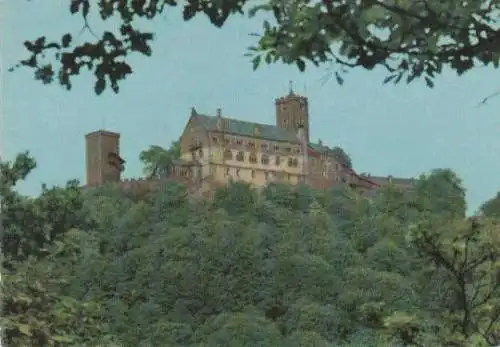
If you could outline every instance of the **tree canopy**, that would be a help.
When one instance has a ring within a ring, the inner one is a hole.
[[[382,66],[387,72],[386,83],[424,79],[428,86],[433,87],[435,78],[447,66],[460,75],[478,65],[492,65],[498,67],[500,59],[499,33],[496,24],[500,4],[495,1],[481,0],[459,1],[419,0],[397,0],[393,1],[369,0],[352,1],[338,0],[267,0],[254,3],[249,1],[171,0],[148,1],[126,0],[74,0],[68,3],[68,14],[81,16],[84,29],[91,31],[95,40],[81,44],[74,44],[72,32],[61,33],[60,39],[43,36],[23,42],[30,55],[15,66],[34,69],[34,78],[48,84],[56,80],[62,86],[70,90],[72,79],[86,70],[95,76],[95,92],[99,94],[109,87],[115,92],[119,92],[119,83],[134,71],[126,59],[132,52],[148,56],[153,53],[151,45],[154,36],[162,33],[145,32],[138,28],[137,19],[155,20],[163,13],[177,6],[181,7],[184,20],[188,21],[197,15],[206,15],[214,26],[221,27],[230,16],[241,15],[252,17],[263,12],[261,32],[254,33],[256,43],[247,49],[255,69],[263,62],[295,64],[302,72],[309,63],[315,65],[330,64],[338,82],[342,83],[344,74],[354,68],[372,69]],[[92,12],[103,21],[119,19],[119,24],[115,30],[95,34],[87,21]]]
[[[186,199],[186,187],[170,181],[138,199],[113,185],[83,190],[73,181],[62,187],[45,188],[38,197],[23,197],[15,189],[15,183],[27,178],[36,161],[24,152],[12,162],[1,164],[0,192],[3,203],[2,273],[3,313],[1,320],[7,346],[170,346],[174,347],[237,346],[488,346],[500,343],[500,220],[493,204],[488,204],[487,212],[468,218],[465,213],[465,191],[459,178],[450,170],[440,169],[421,176],[412,191],[402,191],[393,186],[383,187],[368,197],[341,184],[326,191],[316,191],[304,186],[272,184],[259,193],[246,184],[236,182],[217,190],[213,201]]]

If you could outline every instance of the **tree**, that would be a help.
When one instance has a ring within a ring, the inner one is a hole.
[[[213,201],[202,202],[189,199],[184,186],[168,180],[139,198],[112,184],[81,192],[76,183],[44,190],[38,197],[29,198],[19,195],[14,188],[15,183],[26,176],[35,163],[26,153],[12,163],[1,163],[0,190],[5,205],[1,211],[4,230],[2,288],[3,315],[0,320],[9,346],[41,345],[46,346],[143,346],[194,347],[217,346],[413,346],[489,346],[500,343],[500,231],[497,215],[466,216],[464,190],[458,177],[450,170],[435,170],[417,179],[412,190],[404,191],[388,186],[367,197],[346,186],[337,186],[323,193],[307,187],[272,184],[259,191],[243,183],[233,183],[217,190]]]
[[[85,245],[78,242],[85,238],[80,229],[89,229],[93,223],[81,212],[82,200],[76,182],[69,182],[65,188],[43,188],[41,195],[35,198],[29,198],[19,195],[14,188],[19,181],[25,179],[36,164],[33,158],[26,152],[17,156],[13,162],[0,162],[0,198],[2,202],[1,218],[3,234],[2,241],[2,315],[0,322],[5,343],[10,346],[26,346],[30,345],[59,347],[69,345],[94,346],[98,343],[111,344],[112,340],[108,332],[106,323],[101,320],[101,308],[99,303],[91,300],[77,300],[65,291],[69,282],[78,275],[73,272],[76,263],[80,262]]]
[[[160,178],[165,177],[169,174],[169,170],[174,161],[180,158],[181,153],[179,141],[174,141],[168,149],[165,149],[159,146],[151,145],[147,150],[143,150],[140,154],[140,159],[144,166],[144,172],[148,177],[155,178]]]
[[[480,212],[486,216],[494,218],[500,218],[500,191],[495,197],[489,200],[482,204],[480,208]]]
[[[140,53],[150,57],[153,33],[140,31],[136,26],[136,18],[153,20],[176,5],[183,6],[183,20],[189,20],[198,14],[205,14],[215,26],[221,27],[228,17],[238,13],[252,16],[261,11],[267,15],[255,46],[249,47],[249,54],[256,69],[262,61],[269,63],[280,61],[287,64],[296,64],[302,72],[308,62],[314,65],[332,64],[337,81],[342,84],[342,74],[353,68],[359,67],[370,70],[378,66],[385,68],[389,75],[384,81],[398,83],[404,78],[408,83],[422,77],[430,88],[434,85],[433,78],[442,72],[444,67],[449,67],[460,75],[471,69],[477,64],[498,66],[500,61],[498,31],[495,25],[495,14],[500,8],[496,1],[474,0],[465,2],[428,0],[399,0],[388,3],[380,0],[367,0],[347,2],[342,0],[323,0],[319,2],[304,0],[268,0],[257,5],[247,1],[208,1],[188,0],[184,1],[164,0],[147,2],[141,1],[102,0],[95,2],[88,0],[73,0],[68,6],[71,15],[79,14],[83,18],[84,28],[93,34],[95,41],[77,45],[73,43],[71,33],[64,33],[60,39],[52,40],[42,36],[34,40],[23,42],[30,56],[16,65],[35,69],[35,79],[51,84],[55,79],[66,89],[71,89],[71,79],[86,69],[95,75],[95,92],[100,95],[108,86],[115,92],[119,92],[119,83],[134,71],[124,58],[132,53]],[[107,31],[99,35],[95,34],[89,26],[87,19],[92,12],[105,21],[118,16],[121,22],[114,32]],[[43,63],[41,57],[50,53],[54,59],[49,63]]]

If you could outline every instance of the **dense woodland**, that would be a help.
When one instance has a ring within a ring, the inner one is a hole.
[[[144,197],[108,185],[83,192],[76,181],[62,187],[45,188],[38,197],[24,197],[15,191],[16,182],[27,179],[36,162],[25,152],[11,162],[1,163],[0,195],[3,200],[2,279],[4,343],[8,346],[163,346],[169,347],[278,346],[489,346],[500,343],[500,225],[500,199],[496,197],[483,205],[482,213],[467,218],[464,188],[459,178],[450,170],[434,170],[418,179],[414,191],[402,192],[390,186],[381,189],[369,199],[342,185],[321,192],[302,187],[272,184],[258,194],[245,184],[233,184],[217,191],[213,201],[190,201],[183,186],[169,182]]]
[[[0,163],[0,197],[2,201],[2,315],[3,343],[9,346],[70,346],[261,347],[433,346],[491,346],[500,342],[500,194],[485,203],[475,217],[466,215],[465,191],[459,178],[451,170],[437,169],[419,178],[413,191],[401,192],[388,185],[368,198],[342,185],[320,192],[304,187],[271,185],[258,194],[245,184],[232,184],[216,192],[214,201],[190,201],[182,185],[169,182],[144,197],[109,186],[83,192],[75,180],[62,187],[45,188],[38,197],[21,196],[14,188],[36,165],[26,152],[13,161]],[[94,75],[97,95],[108,89],[118,93],[120,83],[134,71],[127,59],[134,53],[151,56],[154,33],[141,31],[136,19],[153,20],[178,5],[185,20],[204,14],[218,28],[235,14],[256,15],[263,28],[248,51],[254,68],[264,63],[296,64],[301,71],[312,64],[331,66],[339,84],[349,70],[383,68],[387,71],[386,83],[424,79],[430,88],[446,66],[460,75],[476,66],[499,66],[498,1],[376,0],[345,1],[269,0],[253,3],[245,0],[199,1],[74,0],[68,3],[69,14],[82,16],[82,29],[91,33],[94,41],[81,43],[64,29],[60,38],[42,36],[24,42],[28,56],[13,67],[34,69],[34,78],[46,84],[55,82],[69,90],[75,77],[86,72]],[[176,152],[152,148],[141,155],[148,176],[160,177]],[[94,33],[88,21],[90,17],[117,21],[112,32]]]

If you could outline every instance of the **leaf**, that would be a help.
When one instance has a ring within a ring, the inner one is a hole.
[[[99,95],[103,92],[106,86],[106,81],[104,78],[100,78],[96,81],[94,89],[96,94]]]
[[[260,64],[261,60],[261,56],[259,55],[257,56],[255,56],[252,61],[253,70],[256,70]]]
[[[84,0],[82,3],[83,6],[82,13],[83,18],[87,18],[89,12],[90,4],[88,0]]]
[[[74,13],[78,12],[81,1],[82,0],[72,0],[71,2],[70,9],[70,13],[72,14],[76,14]]]
[[[426,85],[430,88],[433,88],[434,86],[434,82],[430,79],[432,78],[426,77],[425,78]]]
[[[344,81],[344,80],[341,75],[337,72],[335,72],[335,76],[336,80],[339,85],[343,85]]]
[[[67,336],[55,335],[57,336],[53,336],[52,339],[53,340],[57,342],[66,342],[68,343],[73,342],[73,339]]]
[[[193,5],[186,5],[184,8],[183,13],[183,17],[184,21],[187,21],[191,19],[195,16],[196,12],[196,7]]]
[[[18,326],[18,330],[23,334],[28,336],[32,336],[31,330],[30,326],[22,324]]]
[[[386,84],[393,80],[396,76],[397,75],[391,75],[387,77],[386,77],[383,82],[383,84]]]
[[[297,66],[302,73],[305,69],[305,63],[302,59],[298,59],[296,62]]]
[[[72,38],[71,34],[67,33],[62,38],[62,47],[67,48],[70,44],[72,40]]]

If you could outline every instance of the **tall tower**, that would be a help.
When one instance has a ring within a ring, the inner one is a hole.
[[[276,126],[282,128],[288,129],[297,133],[302,126],[305,138],[308,144],[309,142],[309,122],[308,103],[308,99],[305,97],[297,95],[293,92],[292,86],[290,86],[290,90],[288,95],[284,97],[281,97],[275,100],[276,112]]]
[[[119,156],[119,142],[120,134],[103,130],[99,130],[85,135],[86,149],[86,183],[90,186],[94,186],[109,182],[116,182],[120,181],[121,172],[123,171],[125,161]]]

